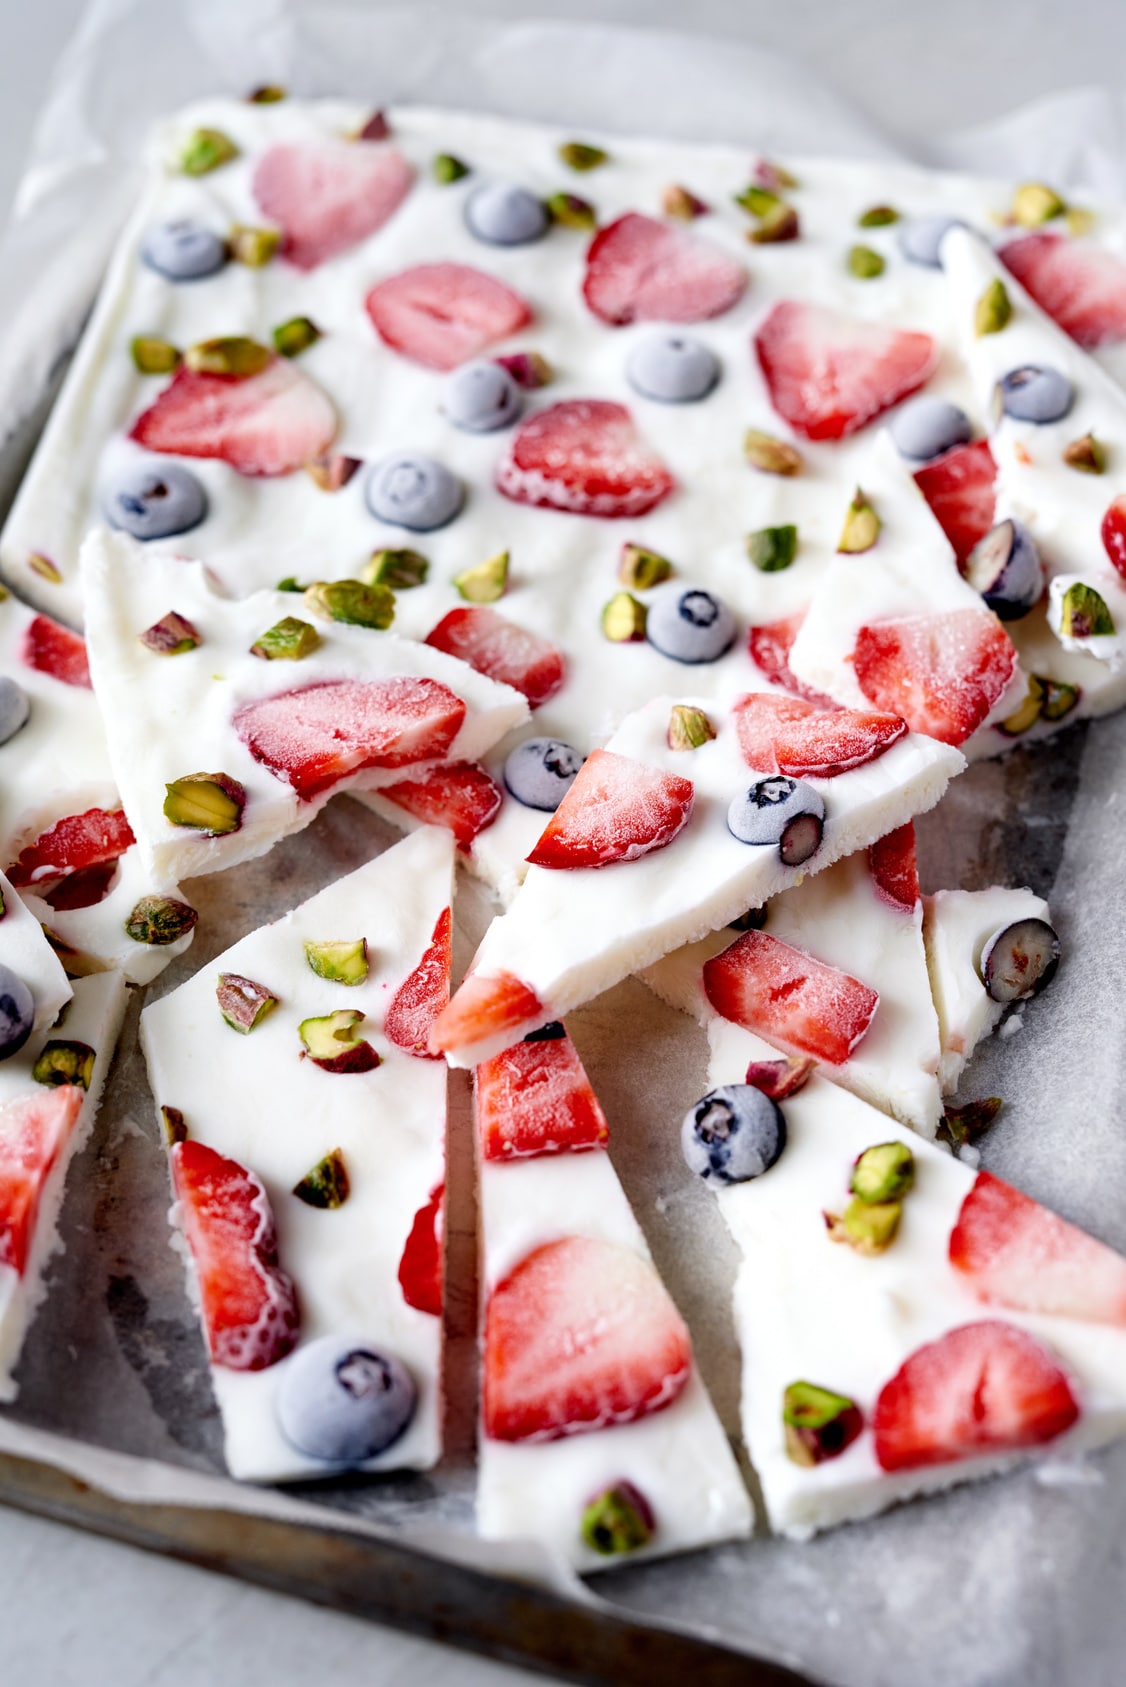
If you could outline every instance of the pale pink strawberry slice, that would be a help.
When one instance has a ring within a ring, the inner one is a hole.
[[[1126,580],[1126,496],[1118,496],[1108,508],[1101,523],[1101,538],[1108,557],[1120,576]]]
[[[488,1161],[605,1147],[609,1135],[606,1120],[575,1047],[567,1035],[520,1042],[477,1067],[475,1077],[475,1105],[481,1153]]]
[[[919,388],[934,372],[940,351],[930,335],[861,321],[816,305],[784,300],[772,308],[753,339],[773,407],[797,432],[812,440],[836,440],[854,432]]]
[[[308,271],[379,231],[408,193],[414,175],[411,167],[393,146],[326,138],[274,145],[262,155],[255,170],[251,188],[261,212],[282,229],[281,255],[296,267]]]
[[[594,316],[615,327],[637,321],[690,323],[716,317],[731,308],[744,293],[748,277],[743,266],[711,242],[642,214],[628,212],[598,231],[587,253],[583,295]]]
[[[444,1278],[442,1241],[444,1225],[444,1183],[440,1183],[432,1191],[426,1203],[416,1214],[399,1264],[398,1279],[405,1302],[415,1309],[437,1317],[441,1316]]]
[[[570,1236],[535,1249],[492,1291],[486,1309],[483,1360],[483,1430],[490,1439],[505,1441],[544,1440],[632,1421],[670,1405],[685,1388],[692,1366],[691,1340],[682,1319],[650,1263],[626,1247],[584,1236]]]
[[[891,906],[912,913],[920,901],[920,888],[917,867],[916,837],[914,823],[908,822],[871,845],[869,851],[869,867],[878,895]]]
[[[0,1263],[23,1275],[33,1243],[43,1189],[51,1172],[70,1137],[81,1109],[83,1092],[76,1085],[64,1085],[17,1097],[0,1106]]]
[[[650,511],[675,489],[673,477],[658,456],[643,443],[626,406],[602,399],[573,399],[560,402],[534,413],[520,425],[496,471],[495,484],[501,493],[514,501],[584,515],[613,519],[635,517]]]
[[[416,779],[409,779],[381,788],[379,795],[421,821],[445,827],[452,832],[459,848],[468,849],[479,833],[495,820],[504,800],[502,790],[480,764],[467,762],[446,763]]]
[[[72,686],[92,689],[85,642],[79,635],[45,615],[39,614],[28,625],[21,640],[19,658],[24,665]]]
[[[855,978],[762,931],[749,931],[703,967],[703,984],[709,1002],[722,1017],[744,1027],[785,1050],[840,1066],[850,1057],[867,1032],[880,1001],[877,993]]]
[[[1017,1190],[983,1170],[964,1201],[949,1241],[950,1263],[968,1278],[979,1300],[1021,1310],[1126,1326],[1126,1259]]]
[[[1011,684],[1017,667],[1017,652],[997,618],[988,610],[967,608],[948,612],[916,614],[870,624],[860,628],[852,658],[858,685],[877,708],[897,712],[912,729],[952,745],[961,745],[985,720]]]
[[[596,750],[588,757],[527,859],[530,864],[554,869],[595,868],[636,860],[670,844],[689,821],[694,801],[693,782],[614,752]]]
[[[750,627],[748,634],[748,648],[752,661],[767,678],[787,691],[820,707],[830,708],[834,706],[833,700],[798,678],[789,667],[790,652],[808,611],[803,610],[793,615],[768,624]]]
[[[1077,1422],[1080,1410],[1067,1377],[1050,1351],[1030,1334],[1004,1322],[991,1320],[962,1325],[913,1352],[879,1393],[872,1420],[877,1460],[884,1471],[917,1469],[967,1458],[1030,1448],[1050,1442]]]
[[[447,687],[434,679],[400,676],[378,681],[340,680],[318,683],[242,704],[233,715],[233,726],[253,756],[306,800],[347,776],[365,768],[396,768],[446,756],[465,719],[466,705]]]
[[[1002,247],[997,255],[1037,303],[1077,343],[1088,350],[1126,337],[1126,262],[1107,250],[1045,230],[1023,235]]]
[[[384,1033],[393,1044],[409,1053],[424,1058],[438,1058],[428,1049],[428,1040],[435,1021],[450,1001],[451,909],[445,908],[436,922],[429,945],[417,966],[397,990],[389,1005],[384,1018]]]
[[[996,465],[987,440],[983,439],[955,447],[916,471],[914,478],[953,549],[959,564],[964,563],[975,547],[994,525]]]
[[[86,870],[114,863],[136,841],[124,811],[92,808],[82,813],[63,818],[38,836],[6,870],[10,882],[18,888],[43,885]]]
[[[365,306],[375,330],[387,346],[429,369],[450,371],[531,323],[533,313],[525,298],[495,277],[465,264],[444,262],[414,266],[376,284],[366,296]]]
[[[171,1154],[172,1175],[184,1233],[191,1252],[211,1357],[217,1366],[240,1371],[265,1369],[283,1358],[296,1345],[299,1321],[295,1284],[279,1265],[276,1227],[268,1196],[259,1178],[251,1170],[190,1138],[173,1146]]]
[[[837,708],[820,710],[803,698],[756,691],[741,698],[734,708],[737,737],[744,758],[750,768],[765,774],[782,773],[795,778],[832,777],[878,758],[906,733],[906,725],[899,716]]]
[[[453,609],[434,627],[425,640],[428,645],[456,657],[495,682],[506,684],[523,694],[533,709],[558,692],[565,679],[565,662],[562,653],[546,639],[514,623],[486,606]]]
[[[546,1019],[545,1010],[532,989],[510,972],[487,975],[469,974],[430,1029],[429,1048],[435,1054],[473,1045],[510,1032],[512,1040]]]
[[[134,424],[129,436],[150,450],[193,458],[221,460],[246,477],[276,477],[285,475],[326,454],[337,432],[337,414],[325,393],[288,358],[274,357],[258,374],[240,377],[195,372],[183,364],[169,383]]]

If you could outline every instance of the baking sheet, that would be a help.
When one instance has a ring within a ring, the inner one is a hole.
[[[451,1310],[450,1457],[436,1473],[254,1494],[221,1478],[218,1422],[178,1260],[166,1244],[167,1179],[135,1042],[136,1002],[93,1143],[72,1173],[52,1294],[27,1342],[18,1406],[0,1415],[0,1452],[54,1465],[109,1493],[152,1506],[252,1510],[263,1524],[319,1519],[373,1545],[397,1542],[482,1571],[539,1579],[558,1593],[555,1642],[514,1626],[509,1641],[561,1665],[574,1662],[562,1611],[596,1625],[604,1607],[792,1663],[824,1680],[867,1687],[1117,1682],[1126,1630],[1119,1541],[1126,1518],[1126,1447],[964,1490],[798,1546],[766,1539],[597,1578],[590,1593],[541,1552],[477,1543],[472,1536],[472,1210],[450,1214],[451,1273],[462,1290]],[[413,8],[401,14],[273,0],[231,8],[213,0],[173,9],[157,0],[107,0],[94,6],[62,61],[0,264],[0,415],[33,431],[30,411],[82,321],[116,221],[128,205],[139,138],[151,118],[202,92],[280,80],[293,91],[454,104],[613,130],[634,122],[636,87],[646,87],[644,127],[789,155],[816,151],[874,159],[896,155],[877,127],[778,55],[684,37],[548,24],[491,27]],[[987,1165],[1122,1248],[1126,1241],[1119,953],[1126,933],[1126,886],[1120,872],[1126,717],[1066,731],[1049,747],[973,768],[920,828],[924,887],[1026,882],[1051,898],[1067,959],[1051,992],[1024,1009],[1018,1034],[992,1042],[969,1070],[963,1094],[1003,1094],[1007,1108],[984,1146]],[[689,1178],[678,1153],[676,1122],[704,1085],[704,1036],[630,981],[571,1018],[571,1029],[611,1120],[612,1154],[665,1277],[693,1327],[702,1370],[728,1428],[735,1430],[738,1381],[727,1296],[735,1255],[706,1189]],[[194,948],[153,988],[165,990],[248,931],[356,865],[392,838],[375,818],[343,797],[265,860],[188,887],[202,915]],[[1126,161],[1119,101],[1067,98],[974,134],[931,143],[924,160],[1012,175],[1042,172],[1068,193],[1122,191]],[[454,1077],[454,1159],[467,1166],[468,1090]],[[474,888],[458,905],[463,951],[489,910]],[[328,1598],[315,1543],[309,1536],[309,1591]],[[657,1649],[648,1678],[657,1683],[685,1661]],[[615,1680],[610,1654],[590,1651],[592,1677]],[[3,450],[9,470],[22,448],[14,435]],[[160,75],[151,74],[152,41],[161,41]],[[301,1548],[287,1585],[301,1585]],[[435,1572],[435,1619],[446,1582]],[[234,1548],[227,1566],[249,1568]]]

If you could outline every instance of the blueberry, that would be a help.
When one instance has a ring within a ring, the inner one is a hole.
[[[730,648],[736,637],[736,623],[731,612],[723,601],[709,591],[673,582],[660,588],[654,593],[649,605],[646,628],[647,640],[663,654],[686,665],[716,661]]]
[[[1068,415],[1074,400],[1074,388],[1066,376],[1049,367],[1026,365],[1010,371],[997,383],[1004,412],[1014,419],[1039,424],[1051,423]]]
[[[563,741],[547,737],[525,739],[508,755],[504,770],[504,780],[509,791],[523,806],[553,813],[571,786],[585,758],[575,748]]]
[[[373,468],[366,481],[365,498],[368,508],[378,519],[416,531],[427,531],[443,527],[458,515],[464,503],[464,489],[460,481],[443,464],[423,454],[404,451],[384,459]]]
[[[523,410],[523,397],[520,387],[508,371],[495,362],[480,360],[464,365],[452,375],[446,385],[443,408],[451,423],[458,428],[475,433],[490,432],[506,427],[518,420]]]
[[[898,236],[901,251],[908,260],[924,267],[941,268],[941,246],[944,238],[951,228],[966,226],[961,218],[948,214],[933,214],[909,219],[900,224]]]
[[[103,492],[103,511],[111,526],[124,530],[139,540],[155,540],[182,533],[198,526],[208,514],[208,499],[202,483],[188,469],[173,463],[142,462],[122,470]]]
[[[1042,595],[1044,580],[1043,568],[1035,541],[1021,523],[1009,518],[995,526],[975,547],[967,559],[964,570],[966,580],[983,598],[988,607],[1003,621],[1017,620],[1030,612]]]
[[[228,251],[226,242],[212,230],[189,219],[178,219],[154,226],[145,237],[141,251],[145,263],[167,279],[174,281],[189,281],[207,277],[221,269],[227,261]]]
[[[0,745],[9,741],[27,722],[30,712],[30,703],[26,694],[16,681],[8,676],[0,676]]]
[[[0,964],[0,1061],[13,1055],[25,1044],[33,1029],[35,1009],[32,993],[24,981],[7,966]]]
[[[894,413],[889,423],[889,429],[894,445],[902,457],[915,461],[929,461],[958,445],[969,442],[972,437],[972,426],[965,412],[951,402],[924,394],[909,400]]]
[[[689,336],[674,331],[648,335],[638,341],[629,354],[626,365],[627,378],[634,389],[644,397],[666,403],[685,403],[698,401],[707,396],[719,381],[720,363],[708,346]]]
[[[416,1410],[418,1390],[401,1361],[366,1342],[330,1334],[298,1349],[283,1371],[275,1399],[277,1419],[285,1438],[302,1454],[337,1465],[354,1465],[371,1459],[393,1444],[406,1429]]]
[[[815,788],[806,782],[779,775],[761,779],[731,801],[727,817],[728,830],[742,843],[764,846],[777,845],[784,865],[800,865],[815,853],[821,842],[825,809],[824,801]]]
[[[748,1084],[730,1084],[710,1091],[685,1115],[681,1132],[682,1151],[689,1169],[707,1181],[729,1184],[745,1182],[768,1171],[778,1160],[786,1145],[786,1123],[779,1106],[760,1090]]]
[[[1027,918],[1003,927],[987,940],[981,954],[981,975],[987,992],[994,1001],[1005,1003],[1026,999],[1038,993],[1050,982],[1057,969],[1060,956],[1060,941],[1054,929],[1045,921],[1038,918]]]
[[[470,233],[486,244],[506,246],[527,244],[539,240],[547,232],[549,217],[543,203],[527,189],[508,183],[488,183],[477,188],[468,198],[465,209],[465,220]]]

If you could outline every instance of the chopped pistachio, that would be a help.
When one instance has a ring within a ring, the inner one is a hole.
[[[333,1150],[314,1166],[294,1187],[292,1192],[299,1200],[312,1207],[325,1210],[336,1209],[343,1205],[350,1195],[350,1182],[342,1151],[338,1148]]]
[[[359,577],[364,583],[375,586],[385,586],[393,590],[410,589],[424,584],[427,578],[429,567],[427,558],[414,549],[382,549],[376,551],[360,571]]]
[[[1079,639],[1113,635],[1116,631],[1114,620],[1104,599],[1095,589],[1081,582],[1074,582],[1064,593],[1060,607],[1060,635]]]
[[[674,704],[671,710],[667,734],[668,747],[673,750],[688,750],[697,748],[717,737],[716,730],[707,715],[700,709],[685,704]]]
[[[746,542],[748,558],[762,572],[777,572],[789,568],[796,557],[798,542],[798,529],[793,523],[758,529],[749,534]]]
[[[297,580],[296,576],[287,576],[278,582],[275,589],[280,592],[303,594],[309,587]]]
[[[356,132],[354,139],[365,141],[379,141],[387,139],[391,135],[391,130],[385,115],[381,110],[376,110]]]
[[[1079,703],[1082,693],[1078,686],[1045,677],[1041,679],[1044,693],[1041,711],[1044,718],[1049,721],[1056,722],[1066,717]]]
[[[351,941],[305,941],[303,947],[307,964],[316,975],[330,981],[351,987],[360,985],[366,981],[369,969],[368,955],[366,939],[362,937]]]
[[[28,556],[27,563],[28,569],[49,583],[56,584],[62,583],[63,577],[62,573],[56,565],[47,557],[41,553],[32,553]]]
[[[312,654],[321,644],[320,635],[310,623],[299,618],[287,616],[262,633],[250,649],[251,655],[267,660],[301,660]]]
[[[266,266],[276,254],[281,238],[280,231],[269,228],[235,224],[231,228],[228,240],[231,258],[249,268],[261,268]]]
[[[1015,711],[998,723],[999,730],[1007,736],[1016,737],[1029,730],[1040,719],[1044,695],[1043,681],[1037,675],[1029,675],[1028,690],[1025,698]]]
[[[186,175],[199,176],[208,173],[238,156],[239,149],[223,132],[209,128],[199,128],[190,136],[180,157],[180,168]]]
[[[661,554],[627,541],[622,548],[619,561],[618,577],[625,586],[640,590],[648,590],[669,579],[674,572],[672,562]]]
[[[442,153],[435,156],[432,162],[432,172],[435,179],[440,185],[449,185],[465,177],[470,173],[469,166],[453,155],[446,153]]]
[[[185,902],[162,895],[151,894],[141,897],[125,920],[124,929],[131,940],[157,947],[169,946],[193,931],[198,921],[197,911]]]
[[[477,604],[486,604],[498,601],[504,594],[507,588],[510,557],[505,549],[484,561],[465,570],[453,577],[452,584],[464,600]]]
[[[168,1147],[187,1140],[188,1132],[183,1113],[180,1109],[169,1106],[161,1106],[160,1111],[163,1132]]]
[[[358,1028],[365,1018],[360,1010],[338,1010],[327,1015],[305,1019],[298,1025],[298,1032],[309,1058],[323,1070],[334,1073],[360,1073],[373,1070],[381,1064],[381,1058],[368,1042],[358,1035]]]
[[[862,244],[854,244],[848,251],[846,265],[850,274],[856,279],[874,279],[882,275],[886,267],[886,261],[878,251]]]
[[[1051,187],[1039,182],[1026,182],[1018,187],[1014,195],[1011,208],[1012,217],[1019,224],[1026,227],[1036,227],[1063,215],[1067,208],[1065,202]]]
[[[962,1104],[946,1103],[944,1107],[944,1117],[938,1128],[938,1137],[946,1141],[956,1150],[970,1143],[993,1123],[1003,1106],[1002,1097],[994,1096]]]
[[[912,1187],[915,1171],[914,1157],[910,1148],[900,1140],[871,1146],[862,1152],[854,1164],[850,1180],[850,1192],[866,1203],[879,1203],[900,1200]]]
[[[589,230],[595,228],[597,221],[597,214],[594,206],[588,201],[576,195],[561,191],[548,196],[544,203],[551,220],[559,225],[579,230]]]
[[[96,1056],[93,1048],[83,1042],[68,1040],[52,1040],[46,1044],[32,1067],[33,1081],[48,1087],[76,1086],[88,1091],[92,1077]]]
[[[281,85],[266,84],[255,88],[247,97],[248,103],[263,104],[279,103],[286,98],[286,90]]]
[[[683,221],[692,221],[708,213],[709,206],[690,190],[679,184],[670,184],[663,190],[661,204],[663,212],[667,215]]]
[[[838,553],[857,554],[870,550],[877,542],[881,529],[880,519],[875,509],[861,489],[858,487],[848,508],[837,547]]]
[[[495,362],[507,371],[522,389],[532,391],[540,389],[551,382],[554,372],[551,366],[543,356],[536,351],[503,355],[496,358]]]
[[[384,585],[370,585],[358,580],[344,580],[333,582],[318,582],[305,589],[304,602],[309,609],[323,618],[383,631],[392,625],[395,610],[393,592]]]
[[[761,186],[773,191],[779,191],[795,189],[801,186],[799,179],[786,168],[774,161],[760,157],[754,168],[754,179]]]
[[[191,622],[177,612],[169,611],[166,615],[138,635],[140,642],[150,650],[161,655],[180,655],[199,647],[202,642],[200,634]]]
[[[647,616],[646,606],[627,591],[620,591],[614,595],[604,607],[601,617],[601,628],[604,636],[612,642],[636,642],[645,639]]]
[[[216,997],[221,1014],[226,1023],[241,1034],[246,1035],[254,1029],[277,1007],[279,999],[263,985],[242,975],[231,973],[220,973],[216,988]]]
[[[590,1501],[583,1511],[580,1528],[583,1540],[591,1549],[603,1556],[611,1556],[634,1551],[646,1545],[653,1536],[655,1524],[650,1506],[638,1489],[629,1481],[622,1481],[609,1488]]]
[[[597,146],[580,142],[567,142],[558,147],[558,155],[562,162],[575,171],[584,172],[594,169],[609,161],[609,154],[603,149]]]
[[[1080,237],[1090,232],[1094,227],[1097,221],[1096,214],[1089,209],[1073,206],[1068,206],[1065,219],[1069,235],[1076,238]]]
[[[336,453],[309,460],[304,466],[305,470],[321,490],[329,492],[338,491],[347,484],[361,466],[360,459]]]
[[[900,219],[900,213],[892,207],[887,205],[874,205],[859,215],[857,222],[857,226],[865,229],[883,227],[897,223]]]
[[[201,773],[184,776],[167,784],[163,813],[172,824],[199,830],[213,836],[235,832],[240,828],[242,812],[246,802],[245,788],[240,783],[224,773]]]
[[[744,1082],[765,1094],[773,1101],[780,1102],[796,1094],[805,1086],[817,1066],[814,1058],[789,1056],[777,1060],[751,1061],[747,1067]],[[755,912],[765,915],[765,909]],[[758,929],[765,923],[760,919]]]
[[[183,358],[188,368],[198,373],[246,378],[258,374],[269,364],[272,354],[265,346],[245,336],[228,336],[201,342],[189,347]]]
[[[744,453],[749,465],[761,472],[790,477],[798,475],[802,468],[802,458],[796,447],[761,430],[749,428],[744,437]]]
[[[975,332],[979,337],[1002,331],[1012,318],[1013,308],[1005,285],[999,277],[995,277],[987,286],[977,302],[974,316]]]
[[[825,1213],[825,1220],[831,1241],[847,1244],[862,1255],[875,1256],[886,1251],[895,1239],[902,1215],[902,1203],[893,1201],[871,1204],[855,1196],[847,1205],[843,1216]]]
[[[748,232],[747,239],[754,244],[769,244],[785,242],[799,238],[800,232],[800,221],[797,211],[788,204],[780,203],[762,217],[757,227]]]
[[[169,341],[154,336],[138,335],[131,340],[130,351],[134,366],[141,374],[165,374],[173,372],[182,361],[179,349]]]
[[[735,203],[754,217],[761,219],[773,211],[783,202],[778,193],[762,186],[751,184],[734,196]]]
[[[1095,437],[1093,433],[1089,432],[1065,446],[1062,455],[1065,464],[1081,472],[1098,475],[1105,472],[1107,461],[1106,449]]]
[[[308,316],[296,316],[275,327],[272,332],[274,347],[280,355],[291,358],[296,356],[311,346],[322,337],[321,332]]]
[[[806,1381],[794,1381],[784,1390],[782,1411],[787,1455],[793,1462],[808,1468],[838,1456],[857,1438],[863,1426],[862,1413],[852,1399]]]

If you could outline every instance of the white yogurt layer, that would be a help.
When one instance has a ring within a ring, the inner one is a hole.
[[[406,1054],[382,1033],[384,1015],[397,989],[420,963],[452,894],[453,846],[448,833],[428,827],[240,942],[141,1015],[141,1036],[156,1104],[181,1109],[190,1135],[255,1172],[266,1189],[276,1222],[281,1266],[296,1283],[301,1315],[301,1345],[330,1334],[362,1336],[401,1359],[418,1385],[418,1410],[401,1438],[361,1468],[372,1471],[431,1467],[441,1454],[441,1319],[408,1306],[399,1287],[397,1271],[415,1216],[443,1178],[447,1078],[442,1063]],[[307,1479],[336,1469],[298,1452],[283,1436],[274,1414],[274,1397],[291,1356],[260,1372],[210,1368],[224,1429],[227,1465],[234,1477],[258,1481]],[[379,1067],[367,1073],[330,1074],[302,1057],[299,1022],[340,1009],[359,1009],[368,1019],[361,1031],[382,1058]],[[246,1036],[224,1023],[214,993],[221,972],[234,972],[263,985],[279,998],[278,1007]],[[370,972],[362,985],[346,986],[316,976],[305,960],[304,942],[367,939]],[[295,1185],[334,1148],[342,1151],[352,1192],[340,1208],[315,1209],[291,1194]]]
[[[12,970],[31,991],[35,1006],[32,1036],[52,1025],[73,994],[61,962],[45,936],[38,920],[4,876],[0,872],[0,963]]]

